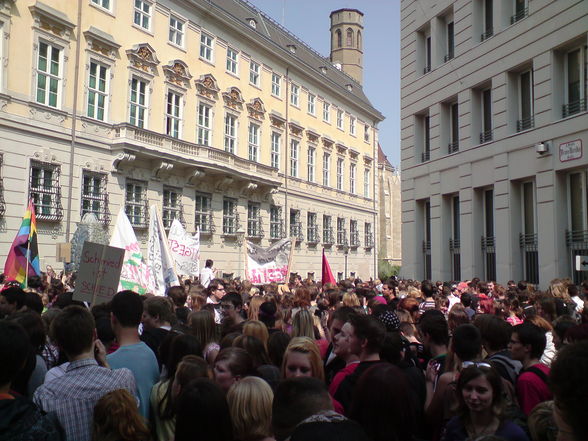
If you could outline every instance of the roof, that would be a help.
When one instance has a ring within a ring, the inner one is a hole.
[[[349,75],[335,67],[328,57],[321,55],[309,45],[251,4],[245,0],[197,0],[204,8],[218,8],[241,24],[240,31],[249,33],[252,38],[257,40],[261,37],[270,44],[269,49],[287,58],[292,58],[303,65],[304,70],[314,71],[312,76],[321,82],[363,109],[374,118],[381,121],[385,118],[371,103],[365,94],[361,85]],[[255,22],[255,28],[249,24],[252,18]],[[291,51],[291,45],[295,46],[295,52]]]
[[[388,166],[392,168],[394,168],[389,161],[387,157],[384,153],[379,142],[378,143],[378,147],[377,158],[378,164],[383,164],[384,166]]]

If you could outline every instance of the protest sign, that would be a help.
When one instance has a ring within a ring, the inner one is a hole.
[[[191,276],[199,276],[200,245],[199,240],[199,231],[193,236],[188,233],[177,219],[173,220],[168,237],[170,251],[175,263],[176,272],[178,275]]]
[[[85,241],[83,247],[81,254],[77,281],[75,290],[73,296],[74,300],[90,302],[92,305],[104,303],[110,301],[117,292],[125,251],[124,249],[109,246]]]
[[[175,272],[173,259],[170,252],[168,242],[159,213],[156,206],[152,205],[150,208],[150,214],[147,262],[152,278],[154,284],[153,289],[153,294],[164,296],[168,287],[179,285],[179,281]]]
[[[263,284],[273,282],[282,283],[286,281],[289,273],[289,263],[292,247],[292,241],[288,238],[284,238],[267,248],[263,248],[251,242],[247,241],[247,261],[246,276],[248,280],[255,284]]]

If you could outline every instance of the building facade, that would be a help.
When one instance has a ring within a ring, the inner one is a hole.
[[[124,208],[141,243],[147,244],[148,205],[158,205],[167,229],[177,217],[189,232],[201,231],[201,258],[212,258],[220,272],[244,275],[243,241],[247,239],[266,247],[283,236],[296,238],[292,269],[305,277],[311,272],[320,277],[322,247],[326,248],[334,273],[367,277],[375,273],[377,209],[375,196],[377,124],[384,118],[363,93],[362,85],[248,3],[230,0],[81,0],[24,1],[0,0],[1,63],[0,70],[0,125],[2,172],[0,244],[7,254],[29,197],[36,205],[41,263],[56,265],[56,244],[69,242],[83,214],[93,212],[109,232],[120,209]],[[332,16],[357,18],[359,10],[340,10]],[[358,50],[354,27],[349,49]]]
[[[575,256],[588,254],[588,198],[587,185],[588,157],[583,152],[588,143],[587,76],[588,4],[580,0],[553,1],[549,0],[438,0],[425,9],[420,1],[402,0],[402,148],[403,276],[421,279],[460,280],[478,277],[503,283],[509,280],[527,280],[544,287],[555,277],[588,278],[588,274],[575,271]]]
[[[399,171],[392,166],[378,144],[378,195],[379,199],[378,206],[379,237],[378,250],[380,261],[385,261],[394,266],[402,266],[401,205],[401,180]]]

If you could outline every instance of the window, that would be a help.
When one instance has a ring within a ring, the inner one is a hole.
[[[337,218],[337,245],[347,245],[347,239],[345,225],[345,219],[343,218]]]
[[[147,209],[148,209],[147,202],[147,183],[144,182],[128,180],[126,184],[125,201],[125,212],[128,217],[131,224],[132,225],[139,228],[145,228],[148,226]]]
[[[323,186],[329,186],[330,176],[330,154],[325,152],[323,154],[323,176],[322,174],[323,182]]]
[[[207,34],[201,32],[200,45],[200,58],[212,63],[213,57],[213,38]]]
[[[134,0],[134,24],[146,30],[150,30],[151,22],[151,10],[152,4],[145,0]]]
[[[236,150],[237,136],[237,117],[231,114],[226,113],[225,117],[224,146],[225,151],[235,155]]]
[[[110,10],[110,0],[91,0],[92,3],[103,8],[107,10]]]
[[[459,195],[451,196],[452,226],[452,237],[449,242],[449,246],[451,258],[452,272],[452,276],[453,280],[461,280],[461,265],[460,242],[460,206]]]
[[[365,124],[364,127],[364,141],[368,143],[370,142],[370,129],[369,125]]]
[[[88,93],[87,116],[102,121],[104,121],[106,117],[106,107],[108,99],[108,68],[105,66],[94,61],[90,61],[90,67],[88,85]]]
[[[107,186],[107,175],[102,173],[96,173],[84,170],[82,174],[81,212],[80,214],[82,218],[87,213],[93,213],[99,221],[106,224],[110,222],[110,217],[108,209]]]
[[[447,39],[447,52],[444,58],[445,63],[446,62],[454,58],[455,45],[454,38],[454,22],[452,21],[448,23],[447,23],[446,27]]]
[[[181,223],[182,214],[181,189],[169,188],[164,187],[163,192],[162,217],[163,225],[165,229],[169,229],[174,219],[178,219]]]
[[[350,167],[350,173],[349,180],[350,188],[349,186],[350,193],[355,194],[356,192],[356,164],[351,164]]]
[[[514,13],[511,17],[511,24],[513,24],[519,21],[528,15],[528,0],[514,0]]]
[[[350,134],[355,136],[356,132],[356,118],[350,115],[349,120]]]
[[[316,96],[312,94],[309,93],[308,96],[308,106],[307,110],[309,114],[314,115],[315,115],[315,106]]]
[[[587,46],[577,47],[569,51],[565,54],[564,69],[564,81],[565,99],[563,107],[563,118],[581,112],[586,111],[587,107],[587,102],[586,98],[588,86],[587,75]]]
[[[519,75],[518,81],[519,101],[519,113],[517,123],[517,132],[534,127],[534,113],[533,109],[534,105],[533,100],[533,70],[527,70]]]
[[[342,34],[341,30],[336,30],[336,34],[337,46],[339,49],[342,45]]]
[[[259,204],[252,203],[248,203],[247,226],[247,237],[261,237],[262,235],[261,221],[260,212],[260,208]]]
[[[492,98],[491,89],[487,89],[482,91],[481,95],[482,101],[482,130],[480,136],[480,143],[491,142],[493,138],[492,127]]]
[[[429,199],[424,202],[424,237],[423,250],[424,272],[424,279],[431,279],[432,272],[431,237],[431,204]]]
[[[209,194],[200,193],[196,193],[195,198],[195,229],[202,234],[208,234],[212,233],[213,228],[212,217],[212,196]]]
[[[63,69],[62,62],[62,53],[61,49],[46,42],[39,41],[39,52],[37,68],[36,102],[56,108],[61,106],[61,93]]]
[[[200,103],[198,107],[198,125],[197,140],[198,144],[207,146],[211,146],[212,126],[211,117],[212,119],[212,108],[204,103]]]
[[[343,130],[344,126],[343,127],[343,122],[344,114],[342,110],[338,109],[337,112],[337,128]]]
[[[364,169],[364,197],[369,199],[370,195],[370,183],[371,185],[370,178],[370,170],[368,169]]]
[[[299,86],[296,85],[292,83],[291,86],[290,91],[291,93],[290,98],[290,102],[292,106],[298,107],[299,105]]]
[[[235,199],[225,198],[223,200],[223,234],[236,234],[238,227],[237,205],[237,201]]]
[[[257,63],[253,61],[250,62],[249,79],[250,83],[255,86],[260,87],[260,65]]]
[[[237,51],[229,47],[227,48],[226,69],[226,70],[231,73],[237,75],[238,69],[238,55]]]
[[[520,235],[520,245],[523,256],[525,279],[531,283],[539,283],[538,240],[535,225],[535,207],[534,182],[525,182],[521,184],[522,200],[522,232]]]
[[[145,127],[146,123],[147,97],[147,81],[134,77],[133,77],[131,81],[130,111],[130,124],[143,128]]]
[[[353,47],[353,30],[349,28],[348,28],[346,32],[346,46],[349,47]]]
[[[327,215],[323,215],[323,243],[326,244],[333,244],[334,240],[333,235],[333,231],[331,223],[331,216]]]
[[[295,238],[299,241],[303,239],[302,228],[302,224],[300,220],[300,210],[290,209],[290,236]]]
[[[307,214],[307,241],[313,243],[319,243],[319,235],[317,221],[317,214],[309,212]]]
[[[280,239],[284,236],[282,216],[282,210],[280,206],[270,205],[270,239]]]
[[[280,167],[280,154],[281,134],[274,132],[272,132],[271,137],[271,167],[279,169]]]
[[[169,41],[174,44],[178,46],[183,47],[184,41],[184,27],[185,23],[174,16],[170,16],[169,31]]]
[[[280,97],[281,93],[281,76],[275,73],[272,73],[272,95],[277,96],[275,97]]]
[[[481,36],[481,42],[493,36],[493,0],[483,0],[483,32]]]
[[[432,36],[428,35],[425,38],[425,64],[423,72],[425,74],[431,71],[431,61],[432,57],[431,46],[431,37]]]
[[[449,137],[448,152],[451,153],[459,151],[459,122],[458,103],[456,102],[449,105],[449,126],[450,124]]]
[[[307,178],[309,182],[314,182],[315,180],[315,165],[316,149],[313,147],[309,147],[308,149],[307,164]]]
[[[336,186],[337,190],[343,190],[343,168],[344,160],[341,158],[337,158],[336,179]]]
[[[372,229],[372,225],[373,224],[365,222],[367,223],[364,223],[364,245],[366,248],[370,248],[374,246],[374,241]]]
[[[248,157],[250,161],[258,162],[260,135],[259,136],[260,128],[257,124],[250,123],[249,128],[249,146]]]
[[[180,134],[181,116],[181,101],[182,97],[178,94],[168,90],[167,96],[166,115],[166,134],[175,138],[179,138]]]
[[[422,162],[430,161],[430,115],[425,115],[424,118],[424,132],[423,147]]]
[[[482,238],[482,251],[484,256],[485,272],[484,274],[485,280],[492,281],[496,281],[496,256],[494,230],[494,202],[493,189],[483,191],[484,215],[484,230],[485,234]]]
[[[330,122],[330,104],[326,102],[323,102],[323,120],[326,122]]]
[[[360,244],[358,226],[357,220],[350,220],[350,243],[351,247],[358,247]]]
[[[294,177],[298,177],[298,159],[299,145],[299,141],[293,139],[291,140],[290,149],[290,176]]]
[[[29,197],[33,202],[35,206],[37,219],[41,220],[56,221],[61,220],[62,216],[61,199],[61,187],[59,182],[60,172],[60,167],[53,164],[35,161],[31,161],[29,188]]]

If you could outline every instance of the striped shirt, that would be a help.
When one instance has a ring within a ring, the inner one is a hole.
[[[66,440],[71,441],[92,441],[92,423],[94,407],[98,400],[108,392],[119,389],[126,389],[136,397],[136,387],[134,377],[130,370],[126,369],[112,370],[108,368],[100,367],[94,359],[85,359],[71,362],[67,368],[64,375],[40,386],[34,394],[33,400],[44,412],[55,412],[66,433]]]

